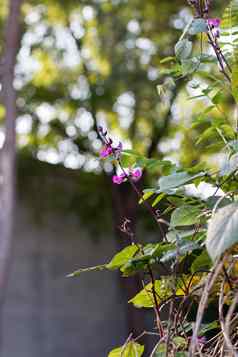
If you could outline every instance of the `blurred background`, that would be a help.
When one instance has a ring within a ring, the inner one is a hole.
[[[133,149],[148,157],[163,158],[189,166],[207,158],[208,153],[194,146],[194,140],[200,133],[191,129],[192,116],[201,108],[201,102],[187,102],[187,95],[193,91],[180,81],[172,82],[160,61],[165,57],[174,55],[173,47],[186,23],[191,19],[192,14],[185,0],[84,0],[24,0],[22,7],[14,82],[18,115],[16,121],[17,143],[17,205],[12,254],[8,268],[10,275],[4,302],[1,323],[1,356],[6,357],[104,357],[113,347],[123,344],[130,331],[139,334],[147,320],[154,326],[147,312],[136,311],[127,305],[127,300],[139,290],[139,281],[135,278],[120,280],[116,273],[106,272],[89,273],[77,279],[66,278],[67,274],[80,267],[94,266],[109,261],[116,251],[126,245],[126,239],[118,228],[126,216],[131,222],[131,227],[137,231],[139,238],[148,241],[156,238],[153,225],[146,213],[137,204],[137,199],[128,185],[113,186],[110,177],[113,171],[112,165],[99,159],[101,144],[96,131],[97,125],[106,128],[115,142],[121,141],[125,149]],[[4,28],[8,13],[8,0],[0,0],[0,50],[4,50]],[[5,108],[0,104],[0,147],[5,143],[4,125]],[[156,170],[149,179],[145,173],[142,185],[147,188],[158,180],[159,174]],[[218,15],[223,1],[215,1],[214,16]],[[156,87],[162,83],[166,83],[165,91],[160,97]],[[216,151],[209,151],[209,162],[217,162]]]

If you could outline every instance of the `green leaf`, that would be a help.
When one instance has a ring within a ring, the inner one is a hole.
[[[121,267],[125,264],[132,258],[134,257],[134,256],[138,251],[139,250],[138,246],[134,245],[132,245],[125,247],[125,248],[114,256],[110,262],[106,265],[107,269],[113,270],[117,269]]]
[[[205,270],[209,270],[211,267],[211,260],[206,250],[204,250],[193,262],[191,268],[191,272],[194,273],[198,271]]]
[[[161,343],[156,350],[155,357],[164,357],[166,354],[166,348],[167,350],[166,346],[166,343]]]
[[[192,22],[188,32],[189,32],[190,35],[195,35],[199,33],[206,32],[207,32],[208,28],[207,25],[206,20],[202,19],[194,19]]]
[[[114,349],[108,354],[108,357],[141,357],[143,354],[144,350],[144,346],[137,343],[133,341],[130,341],[126,346],[122,346]]]
[[[151,243],[146,245],[143,249],[143,251],[144,255],[138,256],[129,260],[126,264],[121,267],[121,271],[123,272],[123,276],[129,276],[134,274],[138,272],[138,271],[147,270],[148,268],[148,264],[153,264],[159,261],[159,258],[165,253],[173,247],[173,245],[168,243],[168,244],[161,243],[153,244],[152,245]]]
[[[160,193],[162,194],[159,194],[153,202],[152,205],[152,207],[154,207],[167,195],[164,193]]]
[[[171,219],[170,224],[172,227],[183,226],[193,225],[194,224],[199,223],[199,217],[200,212],[199,208],[195,206],[185,205],[174,210],[171,216]]]
[[[175,61],[175,57],[169,56],[164,58],[160,61],[160,64],[163,64],[168,62]]]
[[[77,277],[83,273],[86,272],[99,271],[104,270],[108,267],[107,266],[105,263],[104,265],[100,265],[87,268],[82,268],[75,271],[67,275],[67,277]]]
[[[197,57],[192,57],[194,58],[184,59],[181,62],[183,76],[185,76],[193,73],[198,70],[199,67],[201,62]]]
[[[220,324],[219,322],[215,320],[215,321],[212,322],[207,324],[202,324],[199,332],[199,336],[201,336],[212,330],[217,329],[219,328]]]
[[[145,203],[143,202],[145,201],[155,194],[155,190],[153,188],[152,190],[148,190],[144,191],[146,190],[143,191],[143,195],[141,199],[139,200],[139,204]]]
[[[219,200],[219,204],[217,208],[219,207],[220,208],[228,205],[232,202],[230,198],[226,197],[222,199],[220,198],[223,196],[211,196],[207,198],[206,202],[206,206],[211,210],[213,209],[216,204],[217,206],[217,204]]]
[[[174,248],[174,249],[167,252],[166,252],[160,260],[160,261],[164,263],[174,259],[176,259],[177,256],[181,257],[199,248],[201,248],[200,247],[197,242],[196,242],[184,240],[181,242],[179,242],[178,247]]]
[[[193,176],[192,176],[185,172],[178,172],[180,173],[175,173],[171,175],[161,177],[159,180],[160,191],[165,192],[167,193],[169,190],[177,188],[186,184],[190,183],[194,180],[198,178],[202,177],[206,174],[203,172],[199,173]]]
[[[149,256],[151,255],[141,255],[143,256],[137,257],[135,258],[130,260],[124,265],[120,269],[123,274],[124,277],[127,277],[132,275],[140,271],[145,270],[150,262],[151,257]]]
[[[222,254],[231,247],[238,242],[238,203],[234,203],[219,209],[211,219],[208,226],[208,230],[206,242],[206,246],[209,254],[212,260],[214,261],[221,257]]]
[[[206,129],[200,136],[196,142],[197,145],[204,141],[209,141],[216,140],[218,137],[218,135],[215,127],[210,127]]]
[[[181,59],[185,59],[189,57],[192,51],[192,42],[186,39],[184,39],[177,42],[177,44],[175,46],[175,54],[177,58],[181,60]]]
[[[169,231],[166,235],[167,240],[170,242],[176,242],[178,238],[180,240],[184,238],[192,237],[199,231],[195,229],[187,230],[179,230],[172,229],[174,230]]]
[[[223,91],[219,90],[211,99],[212,103],[216,105],[217,105],[223,101],[224,99],[224,95]]]
[[[151,243],[146,245],[143,250],[145,255],[149,256],[152,258],[160,258],[162,255],[173,247],[173,244],[169,243],[168,243],[160,242],[162,243],[152,244]]]
[[[144,156],[134,150],[128,149],[126,150],[124,150],[121,152],[125,155],[130,156],[142,157]]]
[[[149,283],[134,297],[130,300],[129,299],[129,303],[132,303],[135,307],[140,308],[151,308],[154,306],[154,302],[152,290],[152,283]],[[155,291],[157,295],[158,302],[159,304],[161,298],[162,299],[169,297],[171,294],[171,289],[169,285],[167,284],[165,280],[156,280],[155,283]]]
[[[175,336],[173,339],[173,341],[177,348],[185,348],[187,346],[187,342],[185,338],[180,336]]]

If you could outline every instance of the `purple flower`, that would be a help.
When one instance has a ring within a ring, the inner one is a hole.
[[[129,177],[135,182],[139,181],[139,180],[142,176],[142,169],[139,167],[137,167],[133,169],[124,169],[124,171],[122,174],[118,175],[114,175],[112,178],[113,183],[118,184],[120,184],[128,180],[126,179]]]
[[[207,22],[210,27],[219,28],[220,26],[221,20],[218,18],[209,18],[207,21]]]
[[[131,176],[132,180],[136,182],[139,181],[142,175],[142,169],[139,167],[136,168],[131,171]]]
[[[220,26],[221,20],[218,18],[211,18],[207,20],[207,23],[215,39],[216,38],[220,37]]]
[[[106,145],[100,152],[100,157],[102,158],[106,158],[112,154],[113,150],[111,146],[112,145]]]
[[[121,141],[115,149],[112,145],[112,140],[110,139],[108,143],[106,143],[102,150],[100,152],[100,157],[102,158],[106,158],[111,155],[114,154],[114,156],[116,160],[120,157],[122,149],[122,145]]]
[[[121,174],[119,175],[114,175],[112,178],[113,183],[116,184],[120,185],[126,178],[126,175],[125,174]]]

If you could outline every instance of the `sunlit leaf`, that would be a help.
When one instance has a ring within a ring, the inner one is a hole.
[[[167,195],[165,193],[161,193],[161,195],[160,193],[152,203],[152,207],[154,207]]]
[[[108,357],[141,357],[143,354],[144,350],[144,346],[139,344],[139,343],[132,341],[131,341],[125,346],[119,347],[112,350],[108,355]]]
[[[119,268],[128,262],[136,253],[139,249],[137,245],[132,245],[125,247],[125,248],[114,256],[110,262],[106,265],[107,269],[113,270]]]
[[[136,307],[139,308],[152,308],[154,305],[154,301],[152,289],[152,283],[149,283],[134,297],[128,302],[131,303]],[[169,285],[163,280],[156,280],[155,283],[155,290],[157,298],[158,303],[159,303],[161,298],[162,299],[168,297],[171,295],[171,289]]]
[[[141,204],[152,196],[154,195],[155,191],[156,190],[150,190],[146,191],[145,193],[145,190],[142,197],[139,201],[139,204]]]
[[[221,257],[221,255],[235,244],[238,243],[238,203],[234,203],[219,209],[211,219],[208,226],[208,230],[206,242],[206,246],[209,254],[213,261]]]

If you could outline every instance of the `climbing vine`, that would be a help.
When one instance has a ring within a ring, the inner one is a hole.
[[[127,247],[119,252],[106,263],[99,266],[79,269],[68,276],[76,277],[85,272],[100,270],[119,270],[124,278],[140,273],[143,289],[128,302],[138,308],[153,309],[155,323],[151,325],[151,331],[142,331],[140,336],[129,335],[123,345],[110,351],[107,357],[143,357],[144,347],[139,340],[146,334],[156,336],[157,342],[150,352],[150,357],[171,356],[236,356],[238,352],[238,320],[236,312],[238,301],[237,279],[238,265],[237,245],[238,241],[238,137],[237,118],[238,84],[238,0],[231,1],[220,18],[211,17],[213,0],[187,0],[193,11],[194,17],[185,27],[175,46],[174,56],[161,60],[161,84],[157,87],[159,96],[165,95],[169,77],[170,85],[182,80],[197,93],[187,99],[194,101],[203,100],[199,114],[192,120],[191,129],[197,133],[196,147],[198,151],[202,143],[204,150],[222,153],[225,160],[215,168],[210,168],[202,161],[188,168],[170,161],[144,157],[132,150],[125,150],[122,143],[114,143],[106,129],[99,126],[98,134],[103,144],[103,148],[100,153],[101,160],[108,160],[116,167],[112,180],[115,185],[129,184],[138,196],[138,204],[143,205],[156,224],[158,231],[158,241],[153,243],[141,243],[130,227],[130,220],[125,216],[120,228],[124,233],[128,243]],[[159,173],[152,187],[141,188],[140,182],[145,174],[149,175],[156,168]],[[209,194],[205,195],[198,194],[197,187],[201,186],[209,189]],[[208,322],[209,309],[215,309],[216,318]],[[226,112],[227,100],[232,108],[232,114]]]

